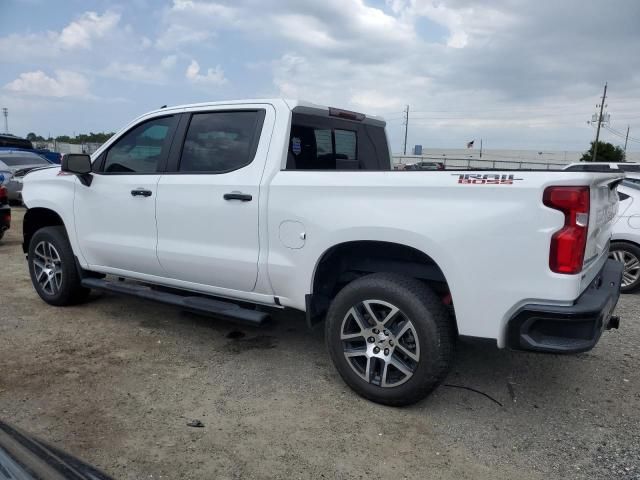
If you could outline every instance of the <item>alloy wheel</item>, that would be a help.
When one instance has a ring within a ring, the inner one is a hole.
[[[35,276],[37,282],[45,293],[49,295],[54,295],[59,292],[62,284],[62,274],[63,274],[60,255],[55,247],[51,242],[45,241],[41,241],[36,246],[34,251],[35,255],[33,261]]]
[[[609,257],[624,264],[624,267],[622,281],[622,287],[627,287],[635,283],[640,276],[640,260],[633,254],[625,250],[615,250],[609,253]]]
[[[372,299],[361,302],[351,307],[346,314],[341,325],[340,334],[345,358],[354,372],[367,382],[384,388],[393,387],[403,384],[413,376],[420,359],[420,347],[417,333],[413,322],[397,307],[386,301]]]

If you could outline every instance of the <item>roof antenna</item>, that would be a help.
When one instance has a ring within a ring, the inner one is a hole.
[[[162,109],[163,109],[167,107],[167,105],[164,105],[159,108]]]

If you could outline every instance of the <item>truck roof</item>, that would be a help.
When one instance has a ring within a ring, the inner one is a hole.
[[[263,98],[261,99],[249,99],[231,100],[203,102],[165,107],[149,112],[145,115],[163,111],[182,110],[180,109],[214,106],[254,104],[261,104],[284,105],[290,110],[296,109],[311,112],[313,111],[322,112],[329,116],[330,107],[299,99],[271,98]],[[386,123],[382,117],[367,114],[366,119],[367,123]]]

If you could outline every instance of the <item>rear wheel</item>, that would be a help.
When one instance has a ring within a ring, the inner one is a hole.
[[[624,268],[621,286],[621,292],[626,293],[632,292],[640,288],[640,247],[634,244],[626,242],[616,242],[611,245],[610,250],[609,257],[624,264]]]
[[[408,405],[421,400],[443,380],[447,373],[453,356],[454,344],[454,334],[451,322],[441,302],[432,291],[418,280],[394,274],[381,273],[366,276],[354,281],[341,290],[334,300],[327,315],[326,336],[329,351],[335,366],[346,383],[359,394],[375,402],[395,406]]]
[[[87,299],[90,290],[81,286],[79,273],[76,267],[75,258],[63,226],[53,226],[40,229],[32,236],[29,246],[28,261],[30,276],[35,289],[41,298],[50,305],[62,306],[76,304]]]

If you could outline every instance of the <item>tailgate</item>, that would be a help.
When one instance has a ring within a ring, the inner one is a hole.
[[[587,244],[585,250],[583,276],[590,277],[589,273],[598,273],[588,271],[601,265],[600,259],[607,255],[613,226],[618,210],[619,199],[616,188],[618,183],[624,178],[624,174],[594,173],[590,188],[590,211]]]

